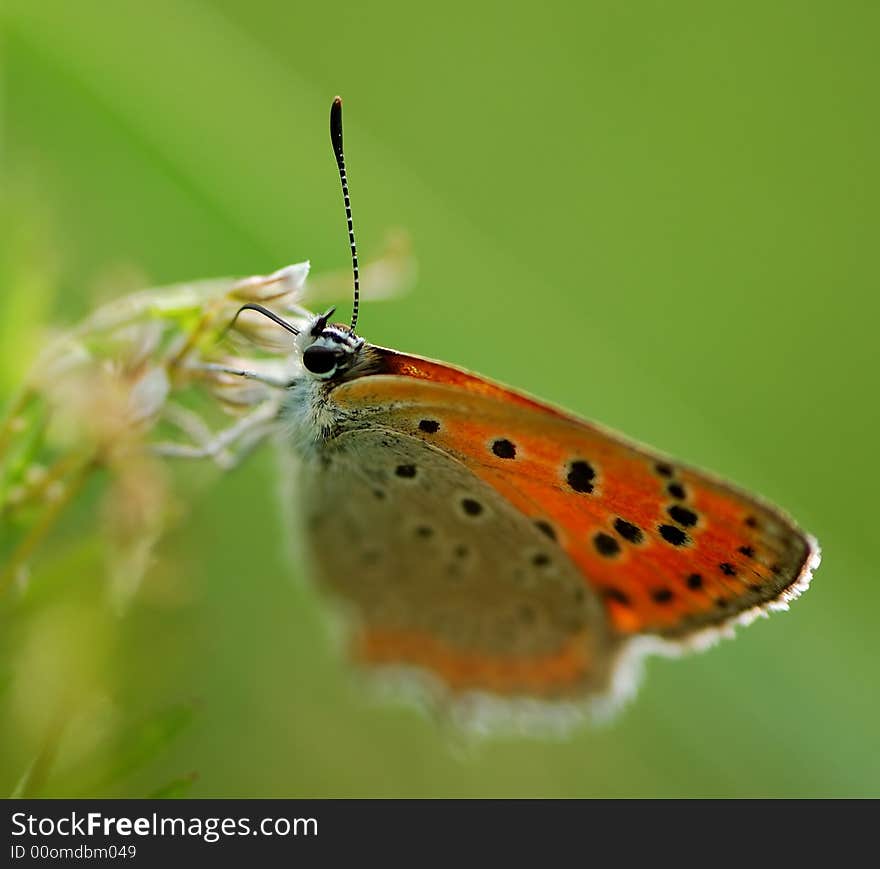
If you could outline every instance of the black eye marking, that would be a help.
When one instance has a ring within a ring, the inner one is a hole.
[[[666,588],[662,588],[654,591],[652,594],[653,599],[656,603],[663,604],[670,602],[674,596],[671,590]]]
[[[618,517],[614,522],[614,527],[618,534],[630,543],[637,544],[642,542],[644,538],[642,530],[636,525]]]
[[[483,511],[483,507],[481,503],[471,498],[463,498],[461,502],[462,508],[467,515],[472,516],[479,516]]]
[[[339,353],[331,348],[321,345],[311,345],[304,350],[302,358],[304,367],[312,373],[320,374],[332,371],[337,365],[341,357]]]
[[[661,462],[655,465],[655,469],[657,474],[664,477],[671,477],[673,474],[673,470],[672,466],[667,463]]]
[[[546,566],[550,564],[550,560],[549,556],[545,553],[538,553],[533,556],[532,560],[532,564],[537,567],[541,567]]]
[[[409,464],[401,464],[396,467],[395,473],[398,477],[405,478],[415,478],[417,471],[415,465]]]
[[[492,444],[492,451],[497,457],[505,459],[513,459],[516,455],[516,447],[509,439],[497,439]]]
[[[429,526],[425,525],[421,525],[416,527],[415,532],[417,536],[423,539],[427,539],[433,535],[433,529]]]
[[[631,605],[630,599],[625,593],[618,589],[614,588],[606,588],[603,593],[607,598],[627,607]]]
[[[736,569],[730,564],[726,562],[719,564],[719,568],[724,575],[729,576],[736,576]]]
[[[694,511],[676,504],[669,507],[667,511],[671,518],[680,525],[687,527],[692,527],[698,522],[698,516]]]
[[[748,527],[753,528],[757,528],[759,524],[756,517],[749,515],[744,520],[744,524]]]
[[[754,558],[755,554],[754,549],[750,546],[741,546],[738,550],[740,553],[749,558]]]
[[[782,567],[778,564],[773,564],[770,568],[771,572],[777,575],[782,574]]]
[[[594,536],[593,541],[595,547],[599,554],[605,557],[614,557],[620,553],[620,545],[614,537],[604,532],[599,532]]]
[[[587,462],[582,460],[576,460],[570,464],[568,473],[566,478],[569,485],[573,490],[582,493],[590,493],[594,490],[592,481],[595,477],[595,472],[591,465]]]
[[[438,421],[430,419],[422,419],[419,423],[419,428],[422,432],[434,434],[440,429],[440,424]]]
[[[701,575],[697,573],[689,575],[686,580],[687,584],[690,589],[696,590],[702,587],[703,583],[703,579]]]
[[[536,520],[535,523],[536,527],[551,540],[555,542],[557,539],[556,533],[553,527],[547,522],[543,520]]]
[[[684,500],[686,497],[686,493],[684,488],[680,483],[673,482],[668,485],[667,488],[668,493],[673,497],[679,500]]]
[[[689,540],[687,534],[679,528],[671,525],[664,524],[657,527],[662,538],[669,543],[676,546],[685,545]]]

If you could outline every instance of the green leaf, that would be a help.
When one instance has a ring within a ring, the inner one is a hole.
[[[110,789],[132,774],[153,762],[194,720],[197,703],[181,703],[164,709],[146,717],[119,731],[109,744],[99,747],[100,757],[92,756],[65,775],[62,790],[72,789],[79,795],[106,795]]]

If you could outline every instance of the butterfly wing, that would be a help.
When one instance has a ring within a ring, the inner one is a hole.
[[[777,509],[705,473],[684,466],[606,430],[455,367],[373,347],[378,372],[339,384],[330,397],[346,421],[341,433],[324,447],[330,465],[313,473],[315,552],[321,576],[354,605],[360,619],[359,654],[366,662],[410,664],[435,674],[451,689],[474,688],[502,694],[590,694],[606,690],[628,641],[645,635],[683,644],[718,633],[718,629],[785,603],[805,587],[819,559],[817,543]],[[477,557],[468,583],[452,579],[455,546],[464,543]],[[369,568],[367,554],[380,540],[387,544],[383,564]],[[358,539],[357,547],[338,542]]]
[[[522,695],[557,698],[604,693],[608,688],[617,640],[611,633],[600,599],[583,582],[576,567],[515,507],[442,449],[389,427],[352,429],[329,441],[319,461],[305,466],[301,481],[314,573],[321,585],[347,606],[353,618],[352,650],[356,659],[371,665],[409,666],[430,674],[456,696],[476,689],[504,696]]]

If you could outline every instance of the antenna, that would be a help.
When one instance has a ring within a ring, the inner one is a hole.
[[[343,153],[342,98],[337,95],[332,102],[330,116],[330,128],[331,140],[338,168],[342,189],[347,222],[353,269],[354,289],[351,329],[353,333],[357,324],[359,309],[359,271],[350,200]]]

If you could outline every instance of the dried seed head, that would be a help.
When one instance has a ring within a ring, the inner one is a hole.
[[[302,298],[304,285],[310,269],[310,262],[305,262],[287,266],[267,276],[255,276],[243,279],[233,286],[229,293],[230,298],[247,302],[263,302],[274,301],[285,304],[295,304]]]

